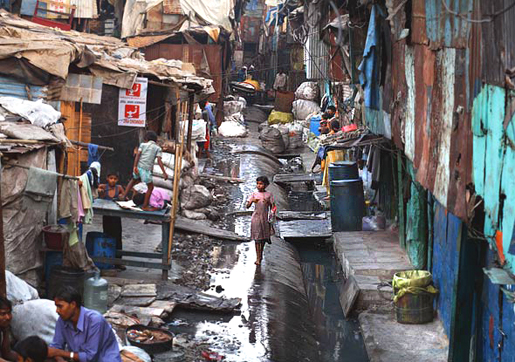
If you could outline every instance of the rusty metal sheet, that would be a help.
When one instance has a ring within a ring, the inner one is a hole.
[[[493,22],[481,23],[483,43],[482,64],[482,78],[484,82],[504,87],[506,79],[506,70],[515,68],[515,8],[511,8],[510,10],[496,17]],[[481,1],[480,10],[483,17],[487,14],[492,14],[500,11],[512,3],[512,1],[504,0],[498,1]]]
[[[258,18],[243,16],[241,19],[240,26],[242,41],[244,42],[257,43],[259,42],[260,32],[261,25],[263,21],[262,18]]]
[[[222,82],[222,45],[210,45],[200,44],[196,45],[184,44],[175,44],[157,43],[145,48],[145,54],[146,60],[153,60],[161,58],[170,59],[175,59],[194,64],[196,69],[203,69],[205,66],[205,60],[207,60],[211,79],[213,79],[213,86],[216,92],[211,97],[212,100],[217,100],[221,94]]]
[[[421,179],[424,179],[427,172],[427,166],[430,160],[430,142],[432,134],[431,129],[431,119],[429,115],[431,111],[431,99],[432,91],[435,75],[435,68],[436,54],[426,46],[418,44],[414,44],[415,74],[415,137],[416,141],[415,146],[415,156],[413,160],[414,166],[422,176]]]
[[[470,111],[475,97],[478,95],[481,90],[482,84],[481,79],[482,47],[482,39],[481,35],[482,29],[482,24],[478,23],[472,24],[471,31],[468,60],[469,82],[469,98],[467,104],[467,110]],[[480,6],[477,0],[474,4],[474,9],[472,15],[473,18],[478,19],[480,16]]]
[[[471,182],[472,178],[471,174],[472,168],[472,133],[470,113],[467,109],[468,100],[469,80],[467,76],[468,59],[466,50],[456,50],[456,58],[454,96],[454,107],[455,111],[454,116],[451,137],[450,158],[449,162],[450,172],[449,171],[450,179],[448,188],[447,207],[453,214],[463,220],[468,220],[467,209],[466,188]]]
[[[469,14],[472,10],[473,0],[425,0],[426,22],[426,26],[427,36],[430,41],[430,45],[432,49],[436,49],[444,47],[463,48],[467,48],[470,28],[471,23],[459,16],[450,13],[448,10],[461,14]]]
[[[412,0],[412,22],[410,31],[411,33],[411,39],[412,43],[424,44],[428,44],[428,39],[426,33],[426,19],[425,0]]]
[[[405,40],[393,43],[392,59],[395,59],[395,64],[392,64],[392,99],[393,97],[392,104],[393,105],[391,115],[392,140],[399,149],[403,149],[404,147],[402,140],[402,131],[401,131],[405,115],[407,87],[404,69],[405,63],[405,50],[406,44]]]
[[[388,15],[387,20],[389,20],[392,37],[392,41],[396,41],[400,38],[402,30],[406,28],[406,13],[405,9],[407,1],[405,0],[386,0],[385,3],[388,11]]]
[[[127,43],[128,41],[129,46],[141,49],[160,42],[169,38],[175,36],[175,34],[163,34],[165,35],[145,36],[137,36],[129,38],[127,38]]]
[[[414,48],[408,45],[405,49],[405,73],[407,86],[406,109],[404,122],[403,133],[401,134],[404,144],[404,150],[407,157],[408,157],[412,162],[415,156],[415,69]]]
[[[182,14],[182,9],[180,5],[180,1],[178,0],[163,0],[163,13],[166,14],[172,15],[174,14],[178,14],[176,15]]]

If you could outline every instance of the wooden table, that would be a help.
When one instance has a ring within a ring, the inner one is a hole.
[[[167,254],[168,248],[171,216],[168,210],[152,211],[137,211],[122,209],[116,202],[107,200],[96,199],[93,204],[94,213],[98,215],[115,216],[122,218],[140,219],[145,220],[162,222],[162,249],[161,253],[156,253],[129,251],[122,250],[117,252],[116,258],[95,257],[91,259],[98,262],[120,265],[124,265],[155,269],[162,269],[162,280],[168,280],[168,272],[171,268],[171,260],[169,263]],[[146,261],[122,259],[122,256],[140,258],[146,258]],[[149,262],[148,259],[161,259],[161,262]]]

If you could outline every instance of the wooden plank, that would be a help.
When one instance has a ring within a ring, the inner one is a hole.
[[[237,234],[231,231],[225,230],[220,229],[212,227],[200,221],[188,219],[179,215],[178,216],[175,224],[175,228],[190,232],[202,234],[225,240],[237,241],[246,242],[251,240],[246,237]]]
[[[100,215],[117,216],[124,218],[129,218],[170,222],[170,216],[167,212],[167,210],[153,211],[135,211],[122,209],[116,202],[108,200],[96,199],[93,204],[94,212]]]
[[[340,304],[342,308],[345,317],[348,318],[357,299],[359,295],[360,291],[358,284],[354,276],[350,275],[344,284],[343,288],[340,293]]]
[[[315,220],[328,219],[328,213],[324,212],[318,212],[286,211],[279,211],[277,217],[280,220],[286,221],[297,220]]]
[[[293,173],[291,174],[276,174],[272,180],[276,183],[285,183],[306,182],[315,182],[320,183],[321,181],[321,174]]]
[[[137,267],[153,269],[170,270],[172,266],[159,263],[147,262],[139,261],[124,259],[113,258],[97,257],[92,257],[93,261],[102,263],[118,265],[124,265]]]
[[[156,284],[132,284],[126,285],[122,288],[121,297],[155,297],[157,294]]]
[[[310,222],[305,222],[304,220],[286,221],[279,221],[280,236],[285,239],[294,239],[317,238],[328,238],[332,236],[331,228],[331,224],[330,220],[324,219],[320,220],[310,220]]]

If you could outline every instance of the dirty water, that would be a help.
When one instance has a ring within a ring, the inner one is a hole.
[[[212,248],[211,255],[212,270],[210,294],[228,297],[238,297],[242,299],[241,313],[223,315],[178,309],[174,312],[169,329],[175,333],[184,334],[224,356],[226,361],[287,362],[305,361],[309,362],[328,361],[355,362],[368,361],[357,321],[344,318],[339,302],[338,285],[343,285],[338,266],[330,247],[320,240],[312,240],[308,243],[293,244],[274,238],[271,246],[266,246],[263,265],[259,267],[254,266],[255,256],[254,243],[226,243]],[[246,197],[255,190],[255,178],[264,174],[270,178],[281,169],[276,163],[256,154],[222,155],[223,161],[214,152],[214,160],[206,163],[203,173],[242,178],[245,182],[229,186],[230,201],[226,211],[243,210]],[[273,184],[268,190],[272,192],[283,210],[308,211],[317,211],[321,209],[310,193],[303,190],[289,192]],[[250,235],[250,216],[230,216],[224,222],[224,227],[243,235]],[[244,140],[224,140],[224,145],[233,148],[234,144],[253,140],[248,138]]]

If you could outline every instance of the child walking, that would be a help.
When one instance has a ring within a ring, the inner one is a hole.
[[[270,224],[268,215],[270,211],[275,214],[276,210],[275,202],[272,193],[266,191],[266,188],[270,185],[268,178],[265,176],[261,176],[256,179],[257,185],[257,192],[252,193],[249,197],[246,206],[248,209],[255,203],[255,208],[251,220],[251,239],[255,241],[257,259],[255,263],[256,265],[260,265],[262,260],[265,243],[271,243],[270,238],[273,233],[272,225]]]
[[[149,201],[154,187],[153,183],[152,174],[153,169],[156,158],[163,173],[164,180],[169,179],[162,161],[162,149],[157,144],[157,134],[152,131],[148,131],[145,136],[145,142],[140,145],[134,161],[133,172],[133,176],[122,197],[124,200],[132,189],[136,182],[140,181],[146,183],[148,188],[145,197],[142,209],[146,211],[152,211],[149,207]]]

